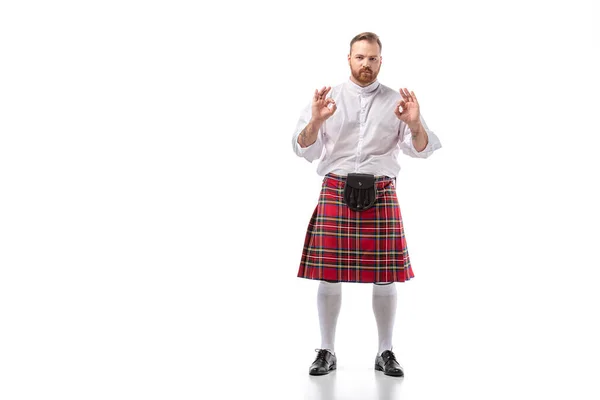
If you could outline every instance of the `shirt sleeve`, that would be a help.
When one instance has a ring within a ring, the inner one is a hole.
[[[416,150],[413,144],[410,128],[403,122],[400,125],[400,135],[399,146],[403,153],[414,158],[427,158],[432,155],[434,151],[440,149],[442,146],[440,141],[433,131],[430,130],[421,114],[420,119],[422,124],[428,136],[428,143],[425,148],[420,153]]]
[[[305,158],[307,161],[312,162],[315,160],[320,159],[322,155],[324,147],[323,142],[323,137],[325,124],[322,125],[318,133],[316,142],[307,147],[303,148],[297,143],[298,136],[310,121],[311,111],[311,103],[309,103],[302,111],[292,138],[292,146],[297,156]]]

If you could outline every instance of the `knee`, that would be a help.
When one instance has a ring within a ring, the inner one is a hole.
[[[341,282],[329,281],[324,280],[320,282],[320,283],[318,291],[320,294],[331,295],[337,295],[341,294]]]
[[[395,282],[389,282],[387,283],[375,283],[373,286],[373,294],[377,296],[385,296],[394,295],[396,292],[396,285],[392,284]]]

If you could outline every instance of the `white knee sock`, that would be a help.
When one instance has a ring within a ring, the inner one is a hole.
[[[395,283],[384,285],[373,285],[372,303],[374,315],[376,320],[378,330],[379,344],[378,354],[381,354],[383,351],[392,349],[392,339],[397,303],[397,292]]]
[[[332,353],[334,353],[335,334],[338,316],[341,308],[341,283],[332,283],[321,281],[318,288],[317,301],[321,335],[321,349],[328,349]]]

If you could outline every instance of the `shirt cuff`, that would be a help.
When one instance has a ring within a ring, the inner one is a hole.
[[[318,148],[322,148],[321,143],[321,132],[319,132],[316,141],[310,145],[306,147],[302,148],[298,142],[297,140],[300,133],[300,131],[298,134],[294,136],[293,140],[294,150],[297,155],[301,157],[305,157],[306,153],[311,151],[311,150],[315,149],[315,152]],[[320,156],[320,151],[319,154]]]
[[[431,131],[429,129],[425,128],[428,138],[428,142],[425,148],[421,152],[417,151],[414,145],[412,138],[412,133],[409,127],[406,127],[407,133],[411,137],[410,142],[410,147],[414,154],[421,158],[427,158],[437,149],[441,148],[441,144],[439,140],[435,134]]]

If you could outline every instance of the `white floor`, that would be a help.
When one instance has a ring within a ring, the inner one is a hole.
[[[228,324],[229,329],[238,324],[239,332],[227,334],[225,341],[233,345],[230,362],[237,364],[236,372],[213,371],[208,382],[212,398],[275,398],[316,400],[355,399],[429,399],[450,398],[473,399],[600,399],[597,377],[600,370],[595,358],[599,353],[593,338],[593,321],[585,322],[575,315],[569,317],[555,309],[556,320],[541,308],[533,315],[530,305],[523,304],[519,309],[518,299],[501,301],[495,305],[484,295],[470,307],[465,303],[457,304],[457,298],[444,300],[445,290],[434,302],[426,302],[420,291],[429,291],[416,281],[398,285],[399,300],[394,349],[407,375],[403,378],[388,377],[373,369],[376,347],[376,330],[370,307],[370,285],[345,286],[336,342],[338,369],[326,376],[314,377],[308,375],[308,368],[316,354],[314,350],[318,345],[318,326],[313,294],[317,284],[304,281],[271,293],[280,300],[278,306],[267,299],[248,301],[250,305],[240,306],[247,311],[247,319]],[[572,331],[580,328],[579,341],[572,341]]]
[[[11,302],[4,302],[0,366],[1,377],[0,398],[8,400],[27,399],[145,399],[298,399],[309,400],[454,399],[559,399],[598,400],[599,357],[597,315],[592,283],[577,283],[580,291],[552,288],[538,290],[537,298],[517,289],[527,282],[517,281],[509,287],[489,286],[479,290],[472,282],[438,286],[424,270],[418,279],[398,286],[399,304],[394,337],[395,351],[405,370],[405,378],[386,377],[373,369],[376,346],[376,329],[370,306],[370,285],[345,285],[336,341],[338,370],[326,376],[312,377],[307,374],[320,342],[315,302],[316,282],[278,276],[280,284],[262,285],[257,277],[254,285],[184,280],[176,269],[168,271],[147,271],[145,278],[137,274],[106,275],[79,287],[53,280],[51,286],[41,277],[20,286],[18,291],[8,292]]]

